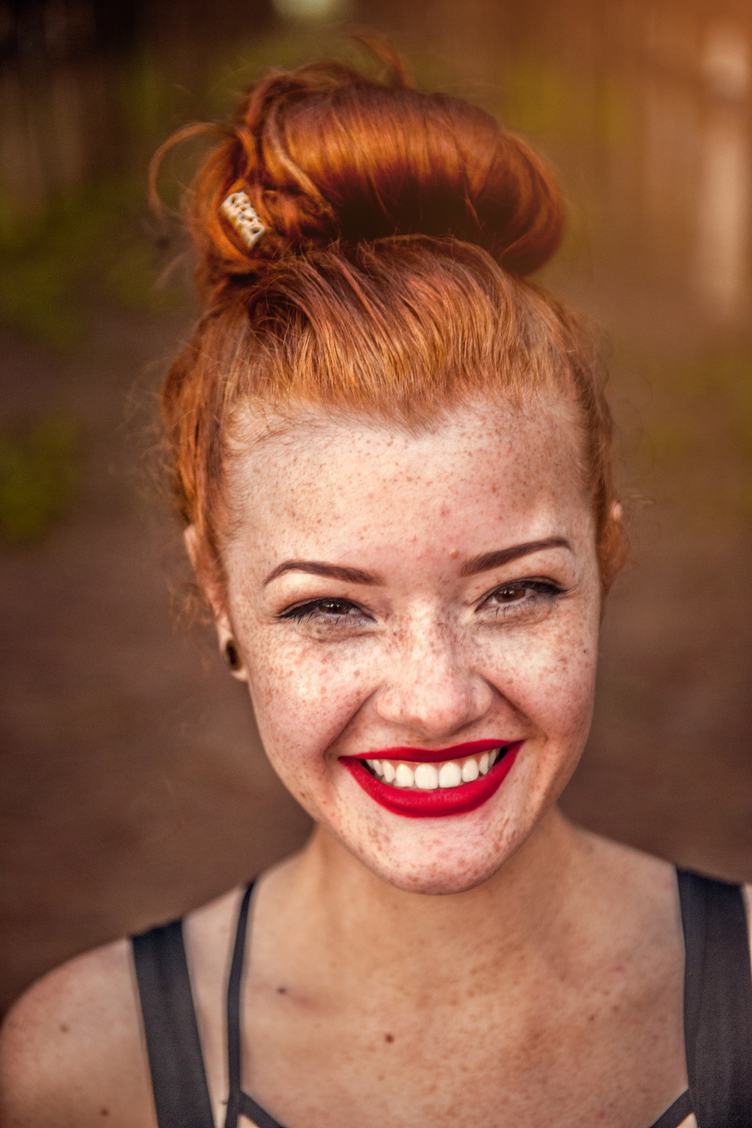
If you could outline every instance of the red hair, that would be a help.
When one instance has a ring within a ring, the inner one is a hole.
[[[218,139],[195,176],[188,198],[188,224],[199,253],[197,280],[207,309],[170,369],[163,388],[162,406],[176,495],[183,518],[196,528],[200,570],[207,585],[222,591],[222,538],[225,525],[224,470],[228,433],[239,403],[304,403],[348,407],[411,427],[481,393],[519,397],[535,391],[576,397],[582,424],[582,470],[593,501],[603,587],[607,589],[623,555],[618,524],[611,517],[611,419],[588,341],[569,312],[524,277],[552,256],[562,237],[563,208],[550,172],[528,146],[481,109],[456,98],[412,89],[398,60],[390,57],[391,75],[379,82],[341,64],[323,63],[268,75],[249,89],[229,126],[187,126],[163,146],[210,129]],[[226,196],[240,187],[247,193],[267,231],[250,251],[219,209]]]

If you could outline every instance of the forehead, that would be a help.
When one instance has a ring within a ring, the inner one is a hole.
[[[279,553],[326,552],[347,555],[364,546],[392,551],[396,544],[435,545],[445,552],[473,550],[486,539],[549,534],[554,526],[572,531],[590,516],[590,505],[584,488],[576,414],[570,402],[548,398],[517,405],[503,401],[480,401],[451,410],[440,418],[417,429],[319,408],[288,410],[284,416],[246,410],[237,418],[227,472],[227,497],[235,533],[269,561]]]

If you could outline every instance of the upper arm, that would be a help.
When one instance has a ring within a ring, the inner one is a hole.
[[[7,1016],[0,1041],[0,1124],[5,1128],[85,1128],[96,1125],[111,1128],[152,1128],[156,1125],[128,945],[122,941],[72,960],[43,978],[23,996]]]

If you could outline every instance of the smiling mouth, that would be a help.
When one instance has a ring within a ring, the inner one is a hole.
[[[366,759],[362,761],[373,776],[386,784],[396,788],[426,791],[455,789],[485,776],[507,751],[509,744],[478,753],[437,763],[407,762],[397,759]]]
[[[513,766],[524,741],[504,742],[486,740],[435,751],[407,748],[383,749],[388,755],[375,756],[361,755],[342,757],[340,762],[369,797],[394,814],[410,817],[440,817],[467,813],[487,802],[498,790]]]

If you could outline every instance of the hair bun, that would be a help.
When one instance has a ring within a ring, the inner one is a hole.
[[[393,236],[450,236],[484,247],[508,272],[526,275],[548,261],[560,242],[563,224],[562,201],[550,172],[523,140],[504,130],[490,114],[453,96],[423,93],[409,86],[398,60],[392,58],[392,75],[382,83],[341,64],[323,63],[271,74],[252,86],[197,174],[191,190],[189,223],[203,260],[198,273],[213,290],[237,276],[257,275],[271,260],[291,251],[304,251],[336,241],[361,241]],[[222,201],[241,183],[267,231],[250,251],[221,212]],[[193,127],[176,136],[176,141],[197,130]]]

